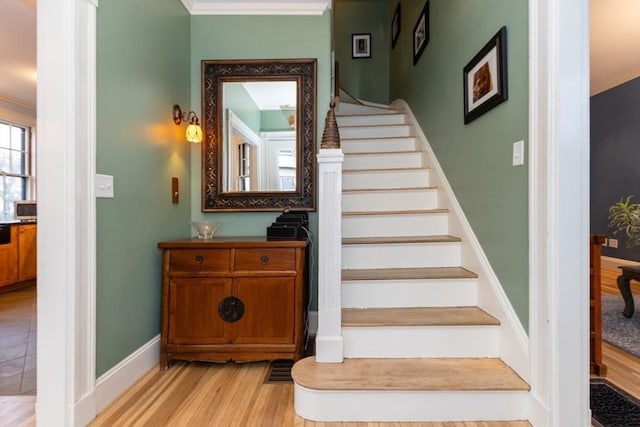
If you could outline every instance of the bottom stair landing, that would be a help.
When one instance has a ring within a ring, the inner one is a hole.
[[[526,411],[528,384],[498,358],[427,358],[405,359],[345,359],[342,364],[316,363],[313,356],[295,363],[292,372],[296,389],[295,409],[298,414],[308,419],[318,421],[393,421],[400,422],[423,421],[469,421],[518,420]]]

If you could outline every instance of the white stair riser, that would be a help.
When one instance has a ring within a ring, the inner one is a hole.
[[[374,138],[397,137],[413,136],[413,128],[409,125],[391,125],[387,126],[365,126],[343,127],[339,128],[339,134],[341,139],[358,138]]]
[[[477,279],[413,279],[409,280],[382,280],[342,281],[342,308],[402,307],[429,307],[473,306],[477,305]]]
[[[342,220],[342,233],[343,237],[379,237],[402,236],[413,236],[444,235],[448,234],[448,213],[424,213],[426,214],[368,215],[364,215],[344,216]]]
[[[499,330],[497,326],[415,326],[411,327],[342,327],[342,333],[344,344],[344,358],[427,358],[450,357],[498,357],[499,345]]]
[[[339,102],[335,109],[336,116],[353,115],[366,115],[397,114],[396,111],[378,107],[373,106],[363,105],[354,104],[346,102]]]
[[[378,139],[374,138],[366,139],[341,139],[341,148],[344,154],[357,153],[364,153],[409,151],[416,151],[416,141],[414,137],[402,137],[400,138],[386,138]]]
[[[400,244],[354,244],[342,245],[342,269],[402,268],[441,267],[452,267],[461,265],[460,246],[459,242],[445,243],[422,243]]]
[[[429,178],[429,169],[414,169],[410,170],[365,171],[351,172],[343,172],[343,189],[347,190],[358,189],[382,189],[405,188],[415,188],[426,187],[430,185]]]
[[[394,169],[419,168],[423,166],[423,160],[422,153],[418,152],[405,152],[403,153],[366,154],[355,154],[345,155],[344,159],[343,168],[345,170]]]
[[[360,192],[347,192],[343,193],[343,212],[379,211],[398,210],[420,210],[433,209],[437,208],[438,196],[436,189],[421,189],[419,190],[414,190],[387,192],[385,191]]]
[[[360,115],[342,116],[336,117],[338,126],[360,126],[383,125],[390,125],[407,124],[406,114],[383,114],[375,115],[369,114],[367,115]]]
[[[306,419],[319,422],[424,422],[469,421],[522,420],[529,411],[529,399],[528,392],[496,391],[484,392],[456,391],[437,392],[433,391],[343,391],[311,390],[295,384],[295,413]]]

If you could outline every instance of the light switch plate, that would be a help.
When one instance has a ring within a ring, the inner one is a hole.
[[[95,179],[96,186],[95,190],[96,198],[114,198],[114,176],[108,175],[96,174],[96,181]]]
[[[512,161],[512,165],[515,166],[523,165],[524,163],[524,141],[522,140],[513,143]]]

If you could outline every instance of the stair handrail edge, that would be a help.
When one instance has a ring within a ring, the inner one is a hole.
[[[421,126],[415,117],[408,103],[402,99],[397,99],[389,104],[389,108],[405,113],[415,132],[415,136],[422,149],[430,168],[435,175],[437,185],[442,191],[445,197],[441,202],[447,205],[452,216],[457,224],[450,224],[450,228],[458,231],[461,235],[463,244],[462,255],[462,263],[464,267],[474,270],[478,275],[478,306],[500,320],[500,357],[526,381],[530,383],[529,339],[527,334],[490,263],[462,209],[444,172]],[[493,298],[487,298],[487,291],[491,292]],[[464,249],[464,244],[468,244],[470,251]]]

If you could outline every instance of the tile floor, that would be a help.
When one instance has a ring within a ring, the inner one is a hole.
[[[6,293],[0,294],[0,395],[8,396],[19,395],[34,395],[36,391],[36,289],[35,285]]]

